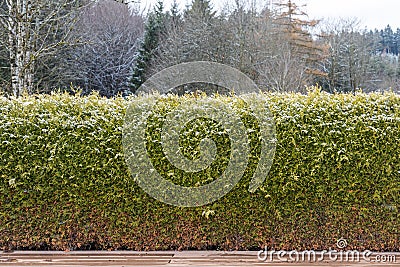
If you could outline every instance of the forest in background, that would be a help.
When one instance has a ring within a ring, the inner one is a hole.
[[[264,7],[256,6],[252,0],[236,0],[219,12],[215,11],[209,0],[195,0],[183,10],[179,9],[176,1],[168,11],[161,0],[148,12],[141,11],[136,4],[129,4],[123,1],[104,0],[100,1],[82,0],[44,0],[30,1],[2,0],[0,6],[0,87],[5,94],[18,96],[24,93],[49,93],[53,91],[69,91],[79,89],[84,95],[96,91],[105,96],[127,95],[135,92],[145,80],[164,68],[180,63],[200,60],[218,62],[237,68],[254,80],[262,90],[281,92],[305,92],[306,86],[318,84],[327,92],[388,91],[400,92],[400,67],[399,63],[400,41],[400,28],[394,29],[389,25],[384,29],[365,30],[356,18],[340,19],[333,21],[311,21],[294,0],[283,0],[271,7],[266,3]]]

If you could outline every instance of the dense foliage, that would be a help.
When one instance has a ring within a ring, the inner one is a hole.
[[[159,202],[151,198],[136,185],[124,161],[121,139],[124,116],[128,101],[122,98],[106,99],[97,96],[79,97],[64,95],[40,96],[27,96],[19,98],[0,98],[0,249],[133,249],[137,250],[172,249],[257,249],[264,246],[286,249],[327,249],[335,247],[336,239],[347,238],[350,248],[377,250],[398,250],[400,222],[399,212],[400,200],[400,96],[390,93],[381,94],[331,95],[315,90],[306,95],[292,94],[269,94],[270,108],[276,123],[278,143],[274,164],[262,188],[253,193],[247,191],[249,181],[246,177],[227,195],[219,201],[201,208],[177,208]],[[164,108],[183,99],[172,96],[165,99]],[[149,146],[149,154],[158,157],[157,146]],[[138,103],[147,101],[145,96],[129,99]],[[247,168],[250,173],[254,164],[251,160]],[[225,102],[234,101],[236,97],[227,98]]]

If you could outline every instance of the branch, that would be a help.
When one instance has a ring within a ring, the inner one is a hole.
[[[116,2],[128,5],[132,4],[136,4],[140,3],[140,0],[113,0]]]

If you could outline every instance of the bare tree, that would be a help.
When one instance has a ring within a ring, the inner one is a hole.
[[[67,37],[72,27],[79,10],[87,1],[81,0],[38,0],[34,1],[28,0],[6,0],[0,7],[0,25],[2,29],[8,36],[6,43],[2,44],[8,49],[10,66],[12,94],[17,96],[25,92],[32,93],[34,86],[35,64],[37,60],[46,55],[53,53],[60,47],[65,45]]]
[[[260,22],[259,18],[260,16],[257,12],[253,0],[236,0],[232,10],[229,10],[226,6],[226,11],[229,12],[223,28],[219,31],[226,34],[222,36],[221,43],[225,43],[226,47],[223,55],[225,63],[226,63],[240,70],[256,81],[258,74],[256,68],[257,57],[259,54],[258,37]]]
[[[373,70],[373,61],[375,45],[373,41],[367,36],[365,32],[360,30],[358,19],[341,19],[337,21],[330,21],[325,24],[324,37],[325,41],[329,48],[328,57],[323,61],[322,68],[328,74],[323,83],[330,92],[338,91],[355,92],[358,88],[367,90],[376,87],[379,80],[377,76],[377,72]]]
[[[257,82],[261,88],[271,91],[283,92],[292,91],[300,92],[304,90],[306,85],[310,82],[310,76],[306,71],[307,67],[304,61],[298,58],[296,54],[292,52],[288,43],[284,41],[280,41],[276,38],[274,42],[269,44],[270,51],[264,51],[264,57],[258,58],[257,69],[258,74],[259,74]]]
[[[10,84],[9,60],[9,56],[8,51],[4,45],[3,44],[7,42],[8,37],[5,31],[0,31],[0,88],[7,92]]]
[[[398,55],[392,54],[382,53],[384,54],[378,54],[373,57],[373,64],[371,64],[374,72],[378,74],[379,79],[376,80],[376,83],[380,85],[372,89],[384,91],[391,90],[400,93],[400,64]],[[367,90],[371,91],[371,88],[367,88]]]
[[[272,76],[269,80],[271,89],[281,91],[303,91],[305,86],[311,83],[315,77],[326,76],[324,72],[317,68],[318,64],[324,57],[326,53],[326,49],[324,45],[314,41],[310,32],[314,28],[318,25],[319,21],[313,20],[309,20],[306,13],[293,0],[288,0],[277,3],[277,13],[274,17],[273,25],[275,25],[273,34],[274,38],[272,45],[275,52],[272,58],[276,60],[269,61]]]
[[[81,44],[70,49],[64,55],[63,65],[65,69],[59,74],[63,77],[60,80],[66,81],[82,88],[84,93],[88,93],[92,91],[99,91],[101,95],[107,96],[111,96],[128,91],[132,68],[136,59],[140,38],[143,34],[143,19],[137,10],[131,10],[128,6],[110,0],[96,3],[87,8],[81,15],[70,37],[71,41],[78,40]]]

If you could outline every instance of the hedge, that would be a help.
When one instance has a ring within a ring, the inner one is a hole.
[[[105,99],[95,95],[81,97],[64,94],[27,96],[18,98],[0,98],[0,249],[27,249],[78,250],[101,249],[159,250],[192,249],[250,250],[268,247],[278,249],[324,249],[335,248],[337,239],[346,238],[350,249],[389,251],[399,251],[400,245],[400,145],[400,96],[392,93],[347,95],[343,94],[330,95],[313,88],[308,95],[292,94],[265,94],[275,121],[278,141],[273,165],[260,189],[251,194],[247,189],[259,152],[256,135],[250,138],[252,152],[244,177],[231,192],[217,202],[198,208],[180,208],[161,203],[147,195],[135,182],[125,162],[121,140],[125,112],[130,103],[146,103],[147,97]],[[214,164],[206,176],[172,176],[174,182],[190,186],[207,183],[213,175],[223,171],[230,145],[222,132],[221,141],[217,142],[218,151],[222,153],[218,164]],[[153,117],[162,119],[168,110],[189,98],[206,96],[164,97]],[[249,129],[257,129],[257,124],[244,104],[237,108]],[[149,145],[149,153],[157,160],[164,156],[157,145]],[[149,138],[156,144],[160,137],[157,128],[149,128]],[[198,127],[220,129],[208,121],[198,125],[190,125],[188,129]],[[192,135],[188,133],[184,143],[194,145],[189,154],[197,149]],[[159,169],[169,178],[168,163],[164,160]],[[226,102],[239,101],[237,97],[214,96]]]

